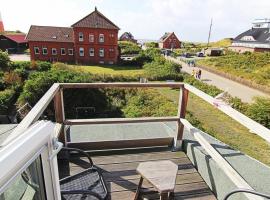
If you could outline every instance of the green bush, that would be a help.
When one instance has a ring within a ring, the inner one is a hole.
[[[138,90],[136,94],[131,96],[127,101],[127,105],[123,108],[123,112],[126,117],[150,117],[171,116],[175,116],[177,112],[177,107],[173,102],[169,100],[164,96],[160,95],[160,93],[155,90],[151,89],[144,89],[142,90]]]
[[[149,43],[145,43],[145,46],[148,48],[158,48],[158,43],[156,42],[147,42]]]
[[[141,48],[136,44],[132,42],[124,41],[119,41],[118,44],[120,48],[121,52],[122,55],[131,54],[138,54],[141,50]]]
[[[45,62],[41,61],[43,62],[40,61],[38,62],[37,63],[37,70],[40,71],[47,71],[51,69],[52,65],[50,62]]]
[[[8,111],[9,111],[11,106],[13,106],[14,101],[16,96],[16,94],[15,90],[11,89],[7,89],[3,91],[0,91],[0,113],[1,115],[5,115],[9,114]]]
[[[7,70],[5,69],[9,68],[10,62],[10,60],[7,52],[2,52],[4,51],[0,50],[0,69],[3,70]]]
[[[30,70],[31,68],[31,62],[27,61],[14,61],[16,62],[11,62],[11,67],[13,70],[17,69],[21,69]]]
[[[200,90],[201,90],[211,96],[214,97],[223,92],[223,91],[219,89],[215,86],[206,84],[207,83],[203,83],[203,82],[196,79],[192,76],[185,74],[184,77],[184,82],[185,82],[195,87]]]
[[[246,113],[249,117],[253,119],[264,126],[268,128],[270,128],[270,100],[269,98],[257,97],[256,99],[255,97],[255,102],[249,105],[247,109]]]
[[[171,79],[181,81],[183,80],[182,76],[180,76],[180,66],[174,62],[168,61],[163,57],[159,56],[160,57],[156,57],[155,60],[150,63],[146,63],[143,67],[145,71],[145,76],[149,78],[151,80],[166,80]]]
[[[154,60],[156,57],[160,57],[161,56],[161,52],[160,49],[153,48],[149,48],[145,50],[140,52],[139,55],[137,55],[134,59],[134,60],[137,64],[138,66],[142,66],[147,63],[154,61]]]

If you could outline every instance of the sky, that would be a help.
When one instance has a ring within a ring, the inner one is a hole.
[[[207,41],[211,18],[213,18],[213,23],[211,41],[216,41],[223,38],[235,37],[242,32],[249,29],[253,20],[259,18],[270,18],[270,0],[0,0],[0,9],[6,30],[20,30],[27,33],[31,25],[68,26],[70,26],[93,11],[95,7],[118,26],[120,27],[120,34],[127,31],[132,33],[136,39],[150,39],[157,40],[166,32],[175,32],[179,39],[184,41],[203,42]]]

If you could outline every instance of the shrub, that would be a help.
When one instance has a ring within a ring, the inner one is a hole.
[[[127,104],[123,109],[124,115],[127,117],[147,117],[154,116],[152,117],[169,116],[175,116],[177,112],[177,107],[173,102],[169,100],[164,96],[160,95],[160,93],[152,89],[144,89],[142,90],[138,90],[136,94],[137,95],[133,95],[127,100]]]
[[[4,51],[0,50],[0,69],[5,70],[8,68],[9,68],[10,62],[10,60],[7,52],[2,52]]]
[[[17,69],[21,69],[30,70],[31,68],[31,62],[27,61],[14,61],[16,62],[11,62],[11,67],[13,70]]]
[[[180,78],[180,81],[184,79],[178,77],[182,77],[183,76],[179,76],[180,71],[180,67],[179,65],[174,63],[175,62],[167,61],[165,58],[161,57],[156,57],[155,60],[150,63],[145,64],[143,67],[144,68],[146,77],[150,79],[151,80],[166,80],[170,79],[179,80]]]
[[[0,91],[0,114],[5,115],[7,115],[9,110],[12,105],[13,105],[16,93],[15,90],[11,89],[7,89],[3,91]]]
[[[256,99],[255,97],[255,102],[251,104],[250,105],[247,109],[247,115],[259,123],[268,128],[270,128],[270,99],[268,98],[261,97],[257,97]]]
[[[149,43],[145,43],[145,46],[148,48],[158,48],[158,43],[156,42],[147,42]]]
[[[153,60],[157,57],[160,57],[161,53],[160,49],[150,48],[146,49],[145,51],[141,51],[134,59],[134,61],[138,64],[136,65],[142,66],[147,63],[150,62],[155,61]]]
[[[201,90],[209,95],[213,97],[216,96],[222,92],[223,91],[219,89],[215,86],[211,85],[209,85],[200,81],[196,79],[192,76],[185,74],[184,77],[184,82],[188,83],[188,84],[192,85],[198,89]]]
[[[43,62],[39,61],[38,63],[37,61],[37,70],[40,71],[47,71],[51,69],[52,65],[50,62]]]
[[[141,50],[141,48],[136,44],[132,42],[124,41],[119,41],[119,43],[118,44],[121,50],[121,54],[123,55],[128,54],[138,54]]]
[[[4,82],[8,85],[15,85],[20,84],[22,83],[22,79],[18,73],[14,71],[9,71],[11,72],[5,72],[4,75]]]

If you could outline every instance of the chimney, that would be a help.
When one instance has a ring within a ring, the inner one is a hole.
[[[4,25],[2,20],[1,13],[0,14],[0,33],[6,31],[4,29]]]

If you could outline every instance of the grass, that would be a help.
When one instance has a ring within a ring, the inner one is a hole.
[[[232,75],[230,76],[239,77],[245,79],[260,85],[266,86],[270,88],[270,53],[253,53],[251,54],[230,54],[223,56],[208,59],[198,60],[197,64],[199,65],[208,67]]]
[[[211,135],[217,139],[227,144],[233,148],[238,150],[270,166],[270,145],[266,142],[260,137],[254,134],[250,133],[248,129],[237,122],[197,96],[190,94],[188,104],[187,111],[193,114],[193,117],[200,121],[200,128],[205,132]],[[178,98],[179,93],[177,90],[167,89],[160,89],[159,91],[164,95],[176,103]]]
[[[75,66],[73,67],[83,71],[92,73],[93,74],[103,74],[118,75],[135,76],[141,76],[144,72],[144,70],[136,66],[119,66],[115,65],[107,66],[103,65],[105,66]]]

